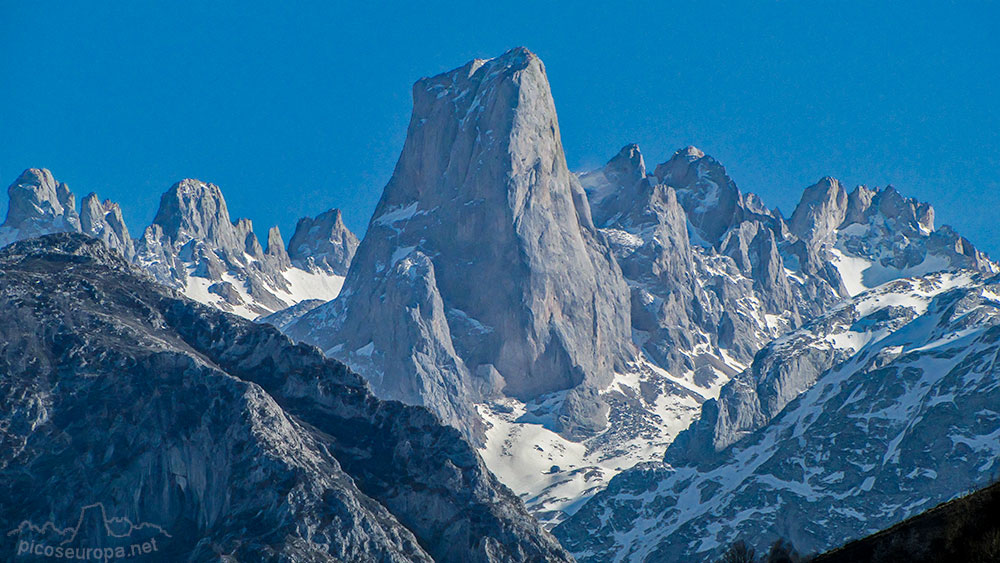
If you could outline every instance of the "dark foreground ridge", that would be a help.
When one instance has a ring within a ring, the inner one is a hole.
[[[19,242],[0,251],[0,493],[0,560],[31,560],[36,547],[127,549],[137,543],[152,560],[180,561],[562,561],[571,559],[537,524],[517,498],[491,475],[468,443],[424,409],[376,399],[359,377],[311,346],[295,345],[277,331],[193,302],[147,278],[104,243],[83,235],[62,233]]]
[[[952,561],[956,562],[983,563],[1000,561],[1000,521],[997,517],[1000,512],[1000,482],[971,494],[949,501],[882,531],[816,557],[812,563],[885,563],[902,561],[913,563]]]

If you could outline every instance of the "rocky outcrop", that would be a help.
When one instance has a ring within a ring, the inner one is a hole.
[[[193,179],[185,179],[172,186],[162,197],[152,225],[147,228],[137,245],[137,261],[142,264],[162,283],[193,294],[198,284],[217,287],[223,281],[239,296],[239,303],[217,290],[211,292],[224,298],[215,303],[225,310],[234,311],[246,310],[252,317],[282,309],[291,304],[278,296],[279,291],[289,292],[288,281],[281,275],[281,268],[272,260],[265,260],[263,250],[253,231],[249,220],[231,221],[226,202],[218,186]]]
[[[985,255],[974,248],[969,241],[962,239],[947,225],[935,231],[933,206],[904,196],[892,186],[873,190],[860,185],[848,198],[849,206],[838,232],[838,248],[873,262],[874,266],[863,281],[867,287],[886,281],[884,270],[895,270],[917,274],[947,269],[967,268],[983,271],[997,271],[996,267]]]
[[[306,217],[299,219],[294,233],[288,245],[288,255],[297,267],[310,271],[319,268],[341,276],[345,276],[359,244],[359,239],[344,225],[341,210],[332,209],[313,218]]]
[[[672,382],[683,382],[686,391],[701,399],[700,415],[670,443],[666,460],[676,466],[704,467],[727,455],[727,449],[765,427],[824,373],[850,358],[871,335],[898,330],[913,318],[908,308],[888,308],[864,320],[854,308],[838,306],[846,296],[864,290],[866,283],[880,284],[913,274],[968,267],[990,272],[994,265],[949,229],[933,230],[933,209],[891,191],[860,188],[849,196],[837,180],[828,177],[807,188],[789,223],[751,194],[741,194],[718,163],[691,147],[679,151],[653,175],[646,174],[642,154],[636,145],[627,145],[603,168],[580,175],[596,219],[609,240],[631,288],[633,336],[648,361],[669,372]],[[673,394],[665,403],[681,406],[686,398]],[[640,420],[644,414],[629,407],[630,420]],[[656,397],[655,386],[645,383],[650,397]],[[898,260],[912,254],[917,258],[908,262]],[[838,315],[823,317],[833,308]]]
[[[676,190],[678,201],[684,209],[695,232],[700,240],[710,245],[717,245],[728,230],[744,220],[746,212],[741,193],[723,167],[716,160],[694,147],[689,146],[676,152],[667,162],[657,165],[654,172],[657,182],[671,186]]]
[[[283,271],[293,267],[290,258],[285,249],[283,240],[279,229],[276,225],[268,230],[267,247],[264,253],[264,258],[278,269]]]
[[[724,382],[737,372],[743,372],[723,387],[719,396],[703,403],[701,416],[670,446],[668,462],[696,464],[714,460],[717,453],[765,425],[824,372],[857,351],[830,342],[853,321],[851,308],[838,308],[841,324],[828,317],[809,323],[847,295],[909,275],[969,268],[992,273],[997,267],[949,228],[934,231],[932,207],[900,195],[895,189],[871,190],[861,186],[849,196],[837,180],[828,177],[807,188],[788,223],[762,205],[745,206],[746,200],[718,163],[693,146],[679,151],[653,175],[643,175],[642,157],[637,146],[628,144],[605,168],[581,175],[590,196],[594,217],[599,217],[632,288],[633,328],[647,358],[676,376],[694,372],[693,382],[709,399],[712,383]],[[868,331],[897,329],[908,318],[903,310],[900,319],[891,316],[869,326]],[[665,184],[683,184],[688,204],[681,205],[679,190]],[[730,366],[730,370],[706,369],[703,365]],[[804,322],[806,327],[773,340]],[[689,231],[703,243],[689,243]]]
[[[789,222],[789,230],[796,236],[805,241],[814,248],[824,243],[833,244],[836,231],[845,220],[848,206],[848,196],[838,180],[830,177],[826,177],[805,190]],[[861,201],[858,197],[854,201]]]
[[[119,252],[128,259],[132,259],[135,253],[133,240],[130,236],[119,205],[109,200],[101,202],[94,192],[84,198],[81,204],[80,220],[81,232],[101,240],[111,248]]]
[[[787,277],[781,247],[788,233],[782,220],[758,202],[749,210],[740,191],[717,162],[692,146],[678,151],[652,175],[646,174],[641,153],[637,145],[628,145],[603,168],[581,175],[581,182],[586,186],[593,215],[615,250],[615,254],[632,289],[632,316],[634,333],[646,356],[676,377],[685,377],[706,396],[752,360],[754,354],[768,341],[801,322],[800,309],[816,310],[815,295],[832,302],[836,294],[820,282],[796,283]]]
[[[617,369],[635,355],[630,339],[628,287],[592,221],[584,190],[566,166],[552,97],[541,60],[521,47],[489,61],[475,60],[456,70],[419,81],[413,88],[414,110],[401,157],[379,203],[345,281],[343,298],[312,311],[288,329],[295,338],[315,343],[350,365],[371,365],[365,372],[377,393],[423,404],[450,418],[435,389],[446,389],[449,397],[480,400],[498,391],[523,400],[554,392],[607,386]],[[606,408],[579,410],[570,398],[556,415],[558,430],[568,434],[587,434],[603,427]],[[419,339],[399,344],[396,322],[381,326],[371,318],[399,319],[408,317],[406,333]],[[410,300],[381,299],[398,284]],[[418,397],[399,393],[415,384]],[[436,351],[424,356],[418,350]]]
[[[49,170],[32,168],[24,171],[8,188],[9,202],[7,216],[0,228],[0,247],[18,240],[55,232],[80,232],[80,217],[75,208],[75,197],[65,183],[57,182]]]
[[[0,429],[0,558],[13,559],[20,542],[50,542],[52,527],[73,532],[72,545],[112,547],[155,538],[158,550],[149,557],[166,561],[201,561],[212,559],[322,561],[568,561],[568,555],[526,512],[522,503],[495,479],[456,430],[443,426],[425,409],[374,399],[363,380],[312,347],[294,345],[277,331],[193,302],[150,280],[101,242],[81,235],[59,234],[17,243],[0,252],[0,305],[6,313],[0,321]],[[124,517],[133,525],[123,530]]]

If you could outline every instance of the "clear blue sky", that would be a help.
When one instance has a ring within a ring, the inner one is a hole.
[[[272,224],[279,224],[287,240],[298,217],[341,206],[352,229],[361,233],[402,149],[413,81],[524,44],[547,63],[570,167],[579,170],[600,166],[627,142],[639,142],[650,166],[692,143],[722,161],[741,188],[790,213],[803,188],[827,174],[853,184],[893,185],[936,206],[939,225],[948,222],[993,256],[1000,257],[1000,112],[1000,3],[730,3],[726,6],[691,2],[670,6],[621,2],[531,3],[349,3],[220,2],[104,3],[0,0],[0,182],[6,187],[25,167],[48,167],[81,197],[91,190],[121,203],[134,235],[153,218],[160,194],[180,177],[195,177],[221,185],[234,215],[252,218],[259,236]]]

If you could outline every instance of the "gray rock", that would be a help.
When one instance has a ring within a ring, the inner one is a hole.
[[[910,273],[967,268],[988,272],[996,272],[996,266],[948,227],[934,232],[933,210],[930,206],[902,196],[894,189],[870,190],[861,185],[848,197],[835,179],[825,178],[806,190],[788,229],[799,241],[785,240],[785,248],[795,253],[803,276],[811,276],[836,288],[841,274],[828,265],[829,249],[836,248],[845,255],[870,259],[884,268],[863,281],[872,286],[886,282],[880,289],[887,292],[906,282],[892,280]],[[718,399],[705,402],[700,418],[678,436],[667,452],[667,461],[674,464],[701,464],[715,461],[718,453],[770,422],[786,405],[812,386],[820,374],[853,356],[857,350],[836,346],[832,343],[860,320],[856,308],[843,305],[800,329],[774,340],[755,355],[752,365],[723,388]],[[913,312],[905,308],[887,308],[879,322],[869,320],[865,334],[880,330],[893,332],[911,320]],[[772,269],[766,278],[784,277]],[[760,291],[765,300],[776,292]],[[840,282],[838,294],[847,295],[847,291]],[[929,260],[931,267],[922,268]]]
[[[276,226],[268,231],[267,249],[262,248],[249,219],[231,220],[223,194],[218,186],[192,179],[186,179],[177,183],[164,193],[153,223],[136,242],[135,262],[151,273],[159,282],[205,300],[204,296],[192,287],[191,277],[220,282],[228,276],[227,285],[214,284],[208,293],[220,295],[222,299],[209,302],[219,308],[253,318],[285,309],[300,299],[319,296],[292,294],[293,288],[285,273],[294,267]],[[323,275],[334,275],[324,270]]]
[[[288,244],[288,254],[295,265],[306,270],[323,269],[342,276],[346,274],[359,244],[357,237],[344,225],[341,210],[332,209],[313,218],[306,217],[299,219],[294,233]]]
[[[119,205],[110,201],[102,202],[93,192],[84,198],[79,213],[75,208],[75,196],[64,183],[57,182],[47,169],[28,169],[9,188],[10,203],[7,218],[0,228],[0,247],[16,241],[56,232],[80,232],[99,239],[154,275],[159,282],[184,291],[190,295],[228,311],[251,317],[283,309],[304,298],[333,299],[339,284],[315,278],[342,277],[357,244],[356,238],[344,227],[339,212],[321,215],[314,223],[321,226],[329,215],[326,243],[313,241],[313,254],[301,265],[313,278],[296,289],[290,280],[303,278],[285,274],[294,267],[276,227],[268,231],[268,249],[262,247],[248,218],[231,221],[225,200],[218,186],[191,179],[182,180],[165,192],[153,222],[137,240],[131,238]],[[228,275],[227,286],[219,285],[213,290],[189,285],[194,277],[220,283]]]
[[[593,216],[598,219],[632,288],[632,324],[646,357],[673,374],[691,377],[695,386],[704,386],[705,393],[737,371],[730,359],[745,365],[765,343],[786,328],[800,324],[799,309],[816,310],[812,293],[788,280],[776,232],[783,235],[783,223],[755,199],[754,211],[743,208],[744,197],[717,161],[691,146],[676,152],[671,160],[657,167],[657,175],[644,175],[643,159],[637,145],[628,145],[603,168],[580,176],[589,193]],[[780,326],[772,326],[766,315],[780,316]],[[832,290],[819,295],[836,299]],[[688,207],[679,199],[683,193]],[[706,237],[716,241],[709,246]],[[688,233],[696,236],[693,244]]]
[[[267,260],[272,263],[274,267],[281,271],[286,270],[293,267],[290,258],[285,249],[283,240],[278,226],[272,226],[268,232],[267,247],[264,254]]]
[[[80,232],[80,217],[75,208],[75,197],[65,183],[57,182],[49,170],[32,168],[24,171],[8,188],[9,202],[7,216],[0,228],[0,247],[15,241],[55,232]]]
[[[101,240],[111,248],[120,252],[128,259],[134,258],[134,244],[123,218],[120,206],[110,200],[100,201],[96,194],[92,192],[81,201],[80,224],[82,233],[92,236]]]
[[[600,388],[635,354],[630,340],[628,290],[619,269],[592,222],[584,190],[567,168],[544,66],[535,55],[520,47],[490,61],[476,60],[456,70],[417,82],[413,89],[414,108],[404,149],[347,275],[341,299],[310,312],[288,329],[293,337],[315,343],[354,366],[359,348],[372,363],[366,374],[378,393],[396,393],[417,381],[441,380],[416,390],[421,403],[442,410],[436,389],[447,389],[450,404],[478,399],[500,380],[492,376],[485,386],[468,374],[496,372],[503,381],[503,394],[523,399],[577,387]],[[600,426],[600,409],[577,409],[573,400],[563,402],[567,423],[558,430],[569,432]],[[402,280],[404,275],[414,275],[418,299],[406,304],[383,298],[388,278]],[[395,319],[418,312],[414,320],[421,329],[409,333],[422,339],[397,343],[396,322],[378,326],[371,318]],[[440,351],[425,359],[413,350]],[[442,316],[431,306],[440,298]],[[436,366],[425,373],[427,360]],[[451,420],[446,408],[439,413]]]
[[[837,248],[846,253],[870,260],[878,267],[864,272],[863,284],[872,287],[896,277],[908,274],[917,275],[938,271],[966,268],[989,272],[998,272],[997,266],[965,239],[961,239],[949,226],[935,231],[933,207],[916,199],[904,197],[893,186],[872,190],[860,185],[848,198],[848,209],[843,222],[837,233]]]
[[[161,196],[160,204],[152,223],[158,225],[166,237],[181,244],[193,239],[204,242],[218,249],[242,254],[245,250],[245,237],[249,234],[246,222],[235,226],[231,221],[226,203],[218,186],[193,179],[184,179],[174,185]]]
[[[848,196],[838,180],[830,177],[824,177],[817,183],[809,187],[804,191],[800,202],[794,211],[789,223],[789,229],[791,233],[806,241],[814,248],[825,243],[831,244],[835,242],[833,238],[836,231],[844,221],[847,213],[848,203]]]
[[[729,178],[721,164],[695,147],[690,146],[676,152],[668,162],[657,165],[654,173],[658,182],[671,186],[676,190],[678,200],[687,213],[689,221],[702,242],[715,246],[729,228],[743,221],[746,211],[739,191],[734,182]]]

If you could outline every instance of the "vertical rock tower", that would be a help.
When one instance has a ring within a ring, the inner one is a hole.
[[[469,406],[475,401],[502,394],[525,400],[556,391],[568,391],[553,424],[567,435],[586,434],[604,426],[606,410],[595,391],[610,382],[615,370],[635,355],[630,338],[629,291],[618,267],[592,221],[586,195],[565,161],[553,99],[542,60],[525,48],[516,48],[495,59],[473,61],[455,70],[416,82],[413,91],[414,108],[403,151],[348,273],[341,298],[306,315],[290,331],[294,337],[313,342],[365,374],[381,395],[427,406],[458,427],[475,430],[478,419]]]

